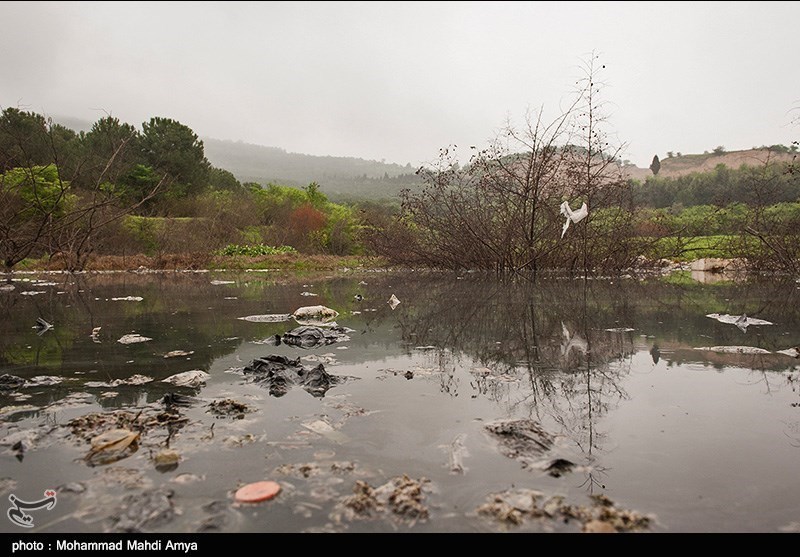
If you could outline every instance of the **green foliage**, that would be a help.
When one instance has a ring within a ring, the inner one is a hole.
[[[24,220],[46,215],[55,218],[63,216],[76,199],[74,195],[69,192],[69,183],[61,180],[57,167],[53,164],[45,166],[36,166],[29,168],[13,168],[0,176],[0,189],[5,200],[6,208],[13,205],[19,207],[16,217]],[[14,203],[13,198],[21,205]]]
[[[152,255],[158,248],[158,237],[160,232],[163,228],[163,219],[130,215],[123,220],[123,227],[144,250],[145,254]]]
[[[737,169],[732,169],[722,164],[717,165],[713,171],[701,173],[697,172],[677,177],[648,177],[644,183],[637,183],[634,187],[634,201],[637,206],[664,208],[679,205],[687,207],[695,205],[709,205],[724,206],[734,203],[768,205],[784,202],[793,202],[800,199],[800,180],[789,172],[787,164],[776,163],[756,167],[744,165]]]
[[[327,198],[320,190],[320,185],[315,182],[311,182],[303,189],[306,193],[307,201],[314,207],[318,209],[322,208],[327,202]]]
[[[666,257],[677,262],[687,262],[702,258],[727,258],[732,257],[732,243],[737,237],[729,235],[664,237],[651,244],[649,251],[646,255],[652,258],[659,258]]]
[[[660,161],[657,155],[654,155],[653,159],[649,168],[652,171],[653,175],[658,175],[659,171],[660,171],[661,165]]]
[[[140,137],[136,129],[132,125],[120,122],[118,118],[110,117],[101,118],[94,123],[89,131],[81,137],[80,142],[86,158],[85,169],[82,176],[81,185],[90,186],[99,181],[117,182],[133,171],[134,167],[141,166],[139,154],[140,150],[139,142]]]
[[[131,168],[129,172],[119,178],[117,192],[121,199],[125,202],[131,202],[142,198],[152,192],[161,179],[151,166],[140,164],[136,164]]]
[[[242,186],[232,173],[226,170],[211,166],[209,170],[208,179],[209,186],[214,190],[238,191],[242,191]]]
[[[659,281],[669,284],[680,286],[694,286],[698,284],[691,276],[691,271],[675,271],[666,275],[659,277]]]
[[[49,139],[47,121],[43,116],[30,112],[25,112],[15,108],[6,108],[0,116],[0,172],[4,172],[15,167],[26,167],[34,165],[44,166],[54,161]]]
[[[251,187],[263,224],[272,227],[274,235],[282,238],[282,243],[290,244],[303,251],[318,252],[340,255],[360,253],[362,249],[359,239],[361,225],[354,210],[350,207],[330,202],[321,190],[320,185],[314,182],[302,189],[270,183],[266,188]]]
[[[169,191],[176,198],[201,192],[207,185],[210,166],[205,157],[203,143],[190,128],[174,120],[167,118],[155,117],[142,124],[141,153],[148,164],[157,170],[165,173],[175,180]]]
[[[271,246],[263,244],[247,245],[241,245],[231,244],[215,252],[215,255],[226,256],[240,256],[253,257],[269,255],[274,255],[290,253],[294,254],[298,251],[290,246]]]
[[[262,243],[263,236],[262,231],[262,227],[254,226],[246,226],[240,231],[243,241],[247,244],[258,244]]]

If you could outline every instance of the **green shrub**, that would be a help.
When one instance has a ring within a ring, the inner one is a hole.
[[[268,255],[274,255],[288,253],[297,253],[296,249],[290,246],[278,246],[276,247],[263,244],[252,244],[244,245],[230,244],[215,252],[215,255],[228,256],[241,256],[254,257]]]

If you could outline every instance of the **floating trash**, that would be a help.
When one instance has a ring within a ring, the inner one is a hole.
[[[765,320],[749,317],[745,314],[740,315],[738,316],[726,314],[711,313],[705,316],[723,323],[736,325],[739,329],[746,332],[748,326],[774,325],[773,323]]]
[[[376,515],[384,514],[403,521],[408,521],[413,524],[418,520],[426,520],[429,515],[429,510],[425,504],[426,492],[430,491],[429,480],[425,478],[414,479],[404,475],[393,478],[386,483],[378,487],[373,487],[361,480],[357,480],[353,488],[353,495],[344,497],[337,506],[338,514],[349,520],[371,518]]]
[[[302,426],[309,430],[322,436],[336,443],[340,444],[348,442],[350,438],[333,428],[330,424],[320,419],[302,423]]]
[[[140,434],[123,428],[118,428],[107,431],[91,439],[91,451],[86,455],[85,459],[89,465],[107,464],[118,461],[137,451],[137,444]]]
[[[267,355],[267,356],[255,359],[242,370],[245,375],[252,374],[254,381],[264,384],[269,387],[269,394],[275,397],[280,397],[284,395],[294,386],[299,386],[315,397],[323,397],[330,388],[345,381],[346,377],[332,375],[327,372],[322,364],[309,368],[302,365],[299,357],[293,360],[281,355]]]
[[[167,353],[163,356],[165,359],[168,358],[188,356],[194,354],[194,351],[175,350]]]
[[[281,491],[281,486],[277,482],[271,481],[260,481],[245,485],[237,490],[234,497],[237,502],[244,503],[257,503],[272,499]]]
[[[464,444],[464,440],[467,434],[461,433],[456,436],[450,444],[439,446],[447,452],[448,456],[448,466],[451,473],[456,474],[463,474],[466,470],[463,463],[464,457],[469,454]]]
[[[153,340],[152,338],[143,336],[138,334],[127,334],[116,341],[122,344],[131,344],[144,342]]]
[[[288,321],[292,318],[292,314],[268,314],[264,315],[253,315],[242,317],[240,317],[237,319],[252,322],[279,322]]]
[[[244,414],[249,413],[254,411],[251,407],[244,403],[239,402],[232,399],[229,398],[221,400],[213,401],[208,405],[209,409],[208,411],[219,416],[229,416],[238,419],[244,418]]]
[[[324,330],[320,327],[304,325],[296,328],[284,334],[281,341],[285,344],[296,346],[303,348],[309,348],[341,342],[349,341],[350,337],[346,334],[347,329],[337,326]]]
[[[649,528],[655,518],[632,510],[618,508],[609,498],[603,495],[591,495],[592,505],[567,504],[562,495],[554,495],[547,497],[541,492],[525,488],[514,488],[503,492],[491,494],[487,497],[487,502],[476,509],[477,514],[490,517],[505,525],[517,526],[530,519],[558,521],[564,523],[574,520],[581,524],[583,532],[603,533],[643,531]]]
[[[53,328],[53,325],[49,323],[40,317],[41,318],[37,318],[36,323],[34,327],[38,330],[37,334],[40,335],[44,334],[47,331]]]
[[[709,347],[695,347],[695,350],[709,351],[721,353],[757,354],[770,354],[772,353],[768,350],[756,347],[744,346],[713,346]]]
[[[306,291],[305,291],[300,294],[302,296],[318,296],[318,294]]]
[[[211,376],[211,375],[201,370],[192,370],[189,371],[178,373],[167,378],[161,381],[177,386],[190,387],[197,387],[206,382]]]
[[[393,294],[392,294],[390,298],[387,302],[390,306],[391,309],[393,310],[401,303],[399,299]]]
[[[50,386],[62,383],[65,379],[63,377],[55,376],[40,375],[29,378],[25,380],[25,387],[29,387]]]
[[[16,390],[22,387],[25,383],[25,379],[20,377],[9,374],[0,375],[0,392],[5,391],[11,391]]]
[[[3,407],[0,407],[0,417],[4,417],[26,412],[36,411],[40,410],[40,407],[31,405],[24,404],[26,405],[11,405]]]
[[[326,322],[336,318],[339,314],[337,311],[322,305],[317,305],[315,306],[306,306],[298,308],[292,315],[297,321],[306,321],[319,320],[323,322]]]
[[[116,379],[108,382],[92,381],[84,383],[84,387],[95,388],[104,388],[124,386],[136,386],[146,384],[153,381],[154,379],[150,377],[138,374],[137,374],[125,379]]]
[[[180,454],[176,451],[172,449],[162,449],[153,456],[153,461],[157,470],[161,472],[165,472],[173,470],[177,468],[181,459]]]

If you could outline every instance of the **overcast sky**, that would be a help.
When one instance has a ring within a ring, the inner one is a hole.
[[[173,118],[191,127],[199,136],[238,140],[309,154],[351,156],[415,165],[431,161],[446,144],[483,145],[509,117],[520,118],[528,108],[544,108],[545,115],[554,116],[573,92],[582,62],[594,51],[606,67],[601,76],[609,115],[609,133],[628,145],[624,156],[639,166],[648,166],[654,154],[663,157],[668,150],[698,154],[722,144],[730,150],[800,139],[800,125],[790,125],[800,111],[800,2],[242,2],[135,2],[0,2],[0,108],[18,107],[53,116],[68,116],[94,121],[108,113],[137,126],[154,115]]]

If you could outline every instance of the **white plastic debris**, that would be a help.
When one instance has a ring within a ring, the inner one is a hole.
[[[313,432],[323,436],[334,442],[341,444],[346,442],[350,439],[341,432],[337,431],[328,423],[322,420],[311,421],[302,423],[302,426]]]
[[[193,370],[189,371],[183,372],[171,376],[161,381],[170,383],[176,386],[197,387],[206,382],[211,376],[211,375],[201,370]]]
[[[741,331],[746,332],[748,326],[773,325],[773,323],[765,320],[749,317],[745,314],[739,315],[735,315],[712,313],[705,316],[723,323],[736,325]]]
[[[162,357],[167,358],[169,358],[187,356],[194,354],[194,351],[174,350],[167,353]]]
[[[563,226],[562,231],[561,238],[563,238],[570,224],[570,222],[575,223],[579,222],[588,215],[588,208],[586,203],[584,202],[580,209],[576,211],[572,211],[567,201],[564,201],[560,207],[560,213],[565,216],[566,220]]]
[[[772,353],[768,350],[756,347],[744,346],[713,346],[709,347],[695,347],[695,350],[709,351],[723,353],[753,354],[770,354]]]
[[[393,294],[392,294],[390,298],[387,302],[390,306],[391,309],[393,310],[401,303],[399,299]]]
[[[322,305],[318,305],[314,306],[306,306],[298,308],[292,315],[297,321],[306,321],[313,320],[328,321],[336,318],[339,314],[337,311]]]
[[[124,344],[131,344],[144,342],[153,340],[152,338],[143,336],[138,334],[127,334],[122,336],[117,342]]]
[[[263,315],[252,315],[238,318],[239,320],[243,320],[251,322],[281,322],[290,320],[293,316],[290,314],[267,314]]]

